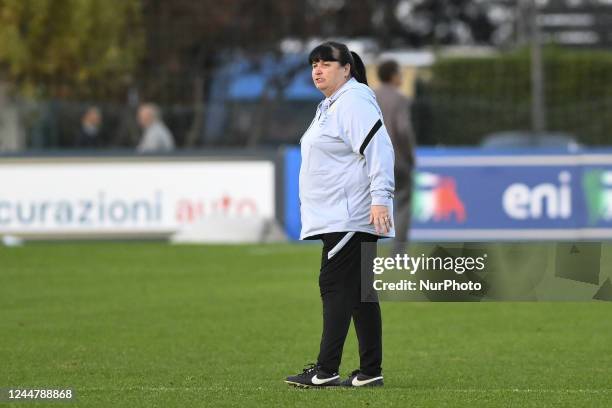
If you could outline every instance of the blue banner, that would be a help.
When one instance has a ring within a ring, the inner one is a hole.
[[[505,151],[492,151],[475,148],[442,149],[420,148],[417,152],[417,167],[413,174],[414,186],[413,194],[411,239],[423,241],[578,240],[599,240],[612,238],[612,150],[607,149],[573,152],[537,149]],[[285,225],[288,235],[296,240],[299,236],[300,226],[298,183],[300,159],[299,148],[289,148],[285,157]]]

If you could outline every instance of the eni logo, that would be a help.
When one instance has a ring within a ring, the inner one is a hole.
[[[502,204],[505,212],[510,218],[519,220],[549,218],[547,219],[568,219],[571,215],[572,208],[570,183],[572,178],[568,171],[561,171],[558,176],[558,184],[548,183],[543,183],[530,187],[523,183],[515,183],[511,185],[504,191],[503,195]]]

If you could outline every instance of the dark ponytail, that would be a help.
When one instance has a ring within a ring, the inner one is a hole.
[[[348,50],[348,48],[345,44],[331,41],[327,41],[314,48],[309,54],[308,61],[311,66],[314,61],[338,61],[343,66],[349,63],[351,67],[350,74],[359,82],[368,85],[365,66],[362,60],[357,53]]]
[[[365,66],[363,62],[357,53],[351,50],[350,53],[354,62],[351,66],[351,75],[359,82],[368,85]]]

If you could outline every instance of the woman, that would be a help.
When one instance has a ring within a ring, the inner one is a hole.
[[[326,97],[318,106],[315,118],[301,140],[302,161],[299,182],[302,226],[301,239],[322,239],[323,247],[319,284],[323,305],[323,331],[317,364],[310,364],[302,373],[286,378],[288,384],[307,387],[341,386],[383,386],[381,370],[382,354],[382,333],[380,309],[377,299],[373,302],[361,302],[361,261],[368,262],[362,254],[362,242],[374,247],[379,237],[394,237],[394,232],[391,220],[394,183],[394,153],[389,136],[382,122],[382,115],[373,92],[367,85],[364,65],[359,56],[340,43],[326,42],[313,49],[309,56],[314,84]],[[338,373],[344,343],[352,316],[359,343],[360,366],[342,383]]]

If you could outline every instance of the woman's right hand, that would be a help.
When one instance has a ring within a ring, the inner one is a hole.
[[[369,224],[374,224],[377,233],[382,234],[387,234],[391,229],[393,224],[388,210],[387,206],[381,205],[372,205],[369,220]]]

